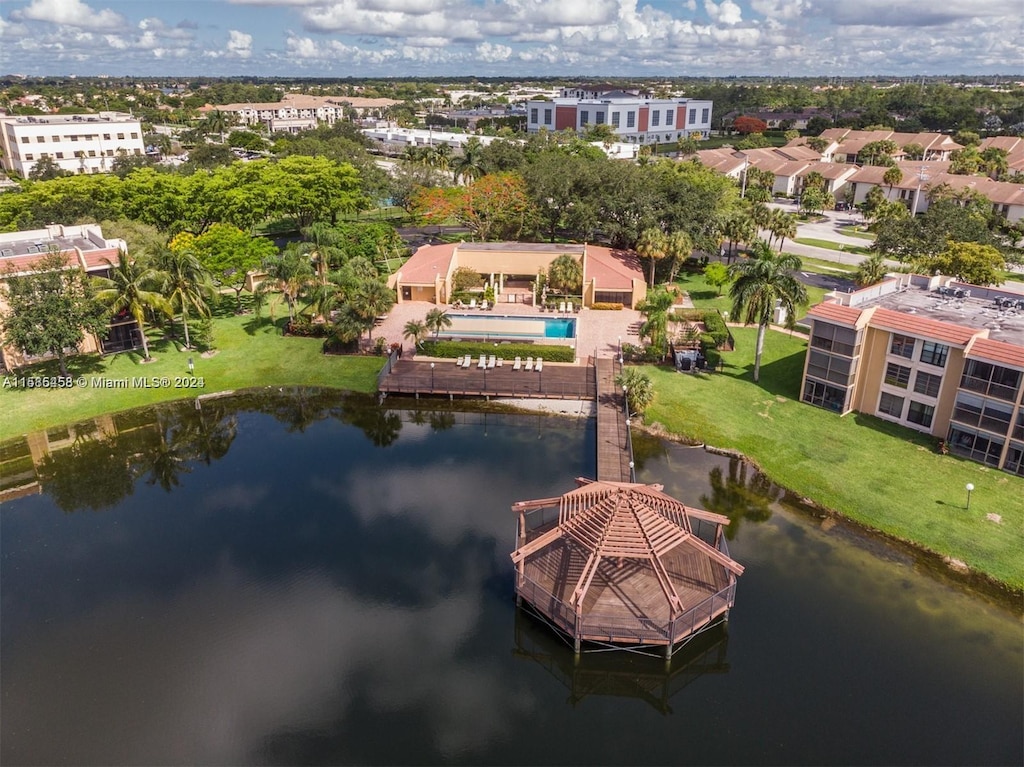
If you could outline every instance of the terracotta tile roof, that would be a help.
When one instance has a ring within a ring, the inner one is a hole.
[[[970,358],[977,358],[1000,365],[1024,370],[1024,347],[1000,341],[978,337],[967,347],[966,356]]]
[[[644,277],[641,265],[635,253],[587,244],[584,277],[585,282],[595,281],[596,287],[600,290],[616,289],[627,290],[632,289],[633,280],[643,281]]]
[[[84,261],[86,270],[91,271],[104,269],[108,267],[107,260],[116,264],[118,260],[118,248],[108,248],[84,252],[82,260]]]
[[[871,326],[885,329],[918,337],[936,340],[953,345],[964,346],[981,331],[937,320],[879,307],[874,311],[870,320]]]
[[[819,319],[826,322],[839,323],[851,326],[855,326],[863,310],[857,308],[844,306],[834,302],[828,301],[819,304],[811,308],[808,312],[807,316],[813,319]]]
[[[448,273],[453,256],[459,243],[421,246],[414,254],[396,273],[401,275],[401,280],[404,285],[434,285],[435,275],[440,274],[443,279]],[[393,282],[389,279],[389,283],[393,286]]]

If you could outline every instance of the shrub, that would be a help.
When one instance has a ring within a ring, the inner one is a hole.
[[[624,307],[622,303],[618,302],[594,302],[590,308],[594,310],[622,310]]]
[[[728,345],[729,339],[729,332],[721,313],[715,309],[684,309],[673,312],[675,318],[692,322],[699,321],[705,325],[706,332],[701,334],[701,343],[715,347],[722,347]]]
[[[455,358],[467,354],[478,356],[482,354],[500,356],[507,360],[515,357],[538,356],[549,362],[574,362],[575,352],[571,347],[522,343],[501,343],[497,347],[493,341],[464,341],[428,340],[422,343],[423,355],[441,358]]]
[[[324,341],[322,349],[324,354],[354,354],[358,353],[358,340],[346,341],[342,341],[335,336],[331,336]]]
[[[285,330],[285,334],[294,336],[305,337],[326,337],[331,335],[331,326],[325,323],[314,323],[310,319],[303,317],[296,317],[287,324]]]

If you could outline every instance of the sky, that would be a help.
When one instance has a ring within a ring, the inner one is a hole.
[[[394,77],[429,76],[705,76],[756,75],[849,77],[863,75],[1019,74],[1024,72],[1024,0],[676,0],[274,0],[1,0],[0,5],[0,74],[47,75],[92,75]]]

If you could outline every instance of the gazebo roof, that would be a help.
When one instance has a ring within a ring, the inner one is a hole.
[[[568,601],[577,608],[581,608],[602,559],[647,561],[674,614],[686,609],[676,589],[675,579],[662,561],[666,555],[681,546],[724,567],[735,575],[743,573],[743,567],[713,546],[709,545],[692,532],[691,518],[702,519],[721,525],[729,524],[727,517],[687,506],[662,492],[662,486],[577,479],[580,487],[560,497],[519,502],[512,509],[522,512],[559,505],[558,524],[523,545],[511,555],[516,564],[552,547],[567,544],[581,548],[587,560]]]

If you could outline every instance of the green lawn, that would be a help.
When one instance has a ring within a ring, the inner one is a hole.
[[[807,238],[802,237],[792,240],[799,244],[843,252],[863,255],[867,255],[871,252],[868,247],[854,246],[816,238]]]
[[[776,483],[868,526],[964,562],[1019,591],[1024,587],[1024,479],[937,451],[935,439],[869,416],[853,413],[842,416],[797,401],[806,343],[783,333],[768,332],[759,385],[751,380],[755,328],[732,328],[738,351],[724,354],[725,372],[708,375],[681,375],[669,369],[647,367],[657,394],[644,419],[649,423],[659,423],[672,433],[717,446],[739,450],[756,462]],[[975,486],[969,511],[965,509],[965,485],[970,482]],[[1001,514],[1001,524],[986,520],[987,513]]]
[[[849,273],[854,273],[857,269],[857,265],[828,261],[804,256],[800,256],[803,270],[822,274]]]
[[[724,287],[720,297],[717,289],[707,283],[703,273],[683,273],[678,276],[674,285],[689,293],[695,308],[715,308],[725,313],[730,311],[731,305],[731,300],[728,295],[728,286]],[[805,286],[808,294],[808,304],[797,311],[797,319],[804,317],[811,306],[820,303],[827,291],[825,289],[811,286]]]
[[[840,227],[840,231],[846,235],[872,241],[874,241],[876,237],[874,233],[864,231],[863,229],[858,226],[845,226]]]
[[[378,372],[384,363],[381,357],[326,356],[321,353],[322,339],[284,337],[281,333],[282,320],[273,325],[265,316],[262,324],[251,315],[232,315],[214,320],[214,339],[218,353],[208,359],[181,351],[169,341],[153,339],[150,350],[156,362],[141,365],[141,353],[125,353],[104,357],[86,354],[69,360],[70,371],[76,378],[84,376],[88,385],[66,390],[0,388],[0,441],[34,431],[157,402],[223,391],[254,387],[297,385],[331,387],[362,392],[374,391]],[[136,378],[167,378],[171,385],[152,388],[103,389],[92,386],[92,379],[119,380]],[[188,378],[187,359],[193,357],[196,378],[202,379],[202,388],[174,388],[175,378]],[[19,376],[54,376],[57,370],[54,362],[19,371]]]

